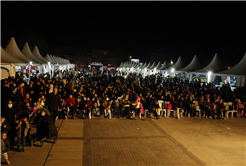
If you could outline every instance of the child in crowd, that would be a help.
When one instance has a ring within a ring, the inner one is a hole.
[[[115,99],[113,105],[114,103],[114,115],[118,114],[118,118],[120,118],[120,114],[119,103],[118,99]]]
[[[27,117],[22,117],[21,120],[15,120],[16,128],[15,126],[16,131],[17,141],[18,139],[17,148],[20,153],[21,151],[24,152],[25,150],[25,145],[26,139],[25,139],[27,135],[28,131],[30,127],[29,123],[27,119]],[[21,146],[22,144],[22,148],[21,150]]]
[[[7,151],[8,151],[5,145],[4,140],[7,139],[7,133],[6,132],[2,132],[1,135],[1,156],[3,156],[8,166],[9,164],[10,166],[10,161],[8,160],[8,156]]]

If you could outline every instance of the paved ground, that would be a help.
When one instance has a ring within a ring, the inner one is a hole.
[[[16,166],[69,166],[90,166],[95,165],[99,166],[120,165],[137,165],[141,166],[160,165],[170,166],[181,165],[246,165],[246,144],[245,133],[246,119],[239,119],[235,118],[226,120],[215,120],[200,118],[190,118],[184,117],[179,120],[172,118],[161,118],[158,120],[152,120],[148,118],[144,120],[133,120],[113,118],[111,119],[100,119],[96,117],[91,120],[85,120],[79,119],[57,120],[56,125],[59,130],[59,136],[56,144],[49,142],[45,142],[43,147],[39,147],[39,142],[35,142],[33,147],[26,147],[26,152],[18,152],[10,151],[9,154],[11,165]]]

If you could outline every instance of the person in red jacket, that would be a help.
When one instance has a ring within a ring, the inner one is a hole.
[[[69,96],[69,98],[66,98],[65,103],[67,107],[67,109],[68,107],[70,112],[71,110],[71,119],[74,119],[75,113],[75,102],[76,104],[75,99],[71,93]]]
[[[85,118],[88,118],[88,116],[93,107],[93,104],[91,100],[90,102],[90,97],[87,97],[87,99],[84,103],[85,108],[84,106],[84,108],[85,112],[84,110]]]

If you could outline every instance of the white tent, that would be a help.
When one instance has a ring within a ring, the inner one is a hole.
[[[33,64],[42,64],[43,62],[34,56],[31,51],[27,42],[26,42],[22,50],[22,53],[31,60],[32,60]]]
[[[157,70],[160,66],[161,68],[161,65],[160,60],[154,68]]]
[[[202,67],[199,61],[198,60],[197,56],[195,55],[191,62],[185,67],[176,71],[177,72],[189,72],[193,71],[200,70]]]
[[[17,63],[26,64],[24,66],[28,64],[24,62],[18,59],[17,59],[11,55],[7,52],[1,47],[1,63]]]
[[[156,69],[159,70],[164,70],[168,68],[167,63],[166,65],[166,61],[158,68]]]
[[[246,68],[246,52],[245,54],[239,63],[235,65],[235,66],[231,68],[220,72],[214,73],[214,75],[218,76],[222,76],[226,77],[227,76],[231,76],[236,77],[236,81],[237,87],[239,87],[246,86],[245,84]]]
[[[169,72],[173,70],[175,71],[181,69],[185,67],[185,65],[181,57],[182,56],[180,56],[177,61],[174,65],[168,68],[163,70],[165,73],[165,71],[169,71]]]
[[[1,47],[1,72],[4,72],[0,74],[6,74],[7,70],[4,69],[8,69],[8,74],[11,76],[15,76],[15,66],[24,66],[28,65],[28,64],[22,61],[17,59],[11,55],[7,52]],[[6,75],[2,77],[0,78],[2,78],[6,76]]]
[[[188,79],[191,79],[191,74],[190,72],[198,70],[200,70],[202,67],[199,61],[198,60],[197,56],[195,55],[191,62],[185,67],[176,71],[178,73],[185,73],[185,77]]]
[[[214,57],[210,63],[205,67],[204,68],[199,70],[193,71],[193,73],[197,73],[204,74],[209,72],[210,71],[213,73],[219,72],[225,69],[225,68],[222,64],[219,58],[217,52]]]
[[[17,59],[27,63],[31,62],[33,60],[31,60],[24,55],[19,49],[16,43],[14,38],[12,37],[10,41],[6,47],[5,50],[11,55]]]
[[[45,59],[52,64],[56,63],[54,62],[53,61],[48,54],[43,58]]]
[[[35,46],[32,53],[33,53],[33,55],[44,63],[48,64],[46,63],[50,62],[48,61],[42,57],[42,56],[39,51],[37,46]]]
[[[224,70],[225,68],[222,64],[219,58],[217,52],[214,57],[210,63],[205,67],[202,69],[190,72],[192,74],[197,74],[195,75],[202,74],[206,74],[207,80],[207,82],[210,82],[214,80],[215,76],[213,73],[216,73]],[[191,82],[191,76],[190,74],[190,79],[189,79]]]

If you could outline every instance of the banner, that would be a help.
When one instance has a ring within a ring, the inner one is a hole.
[[[29,69],[26,69],[26,73],[29,73]]]
[[[31,69],[34,70],[35,70],[35,66],[31,66]]]
[[[207,83],[207,79],[206,75],[201,75],[197,76],[196,74],[192,74],[192,82],[194,85],[195,81],[199,81],[199,78],[203,84],[203,82]]]

